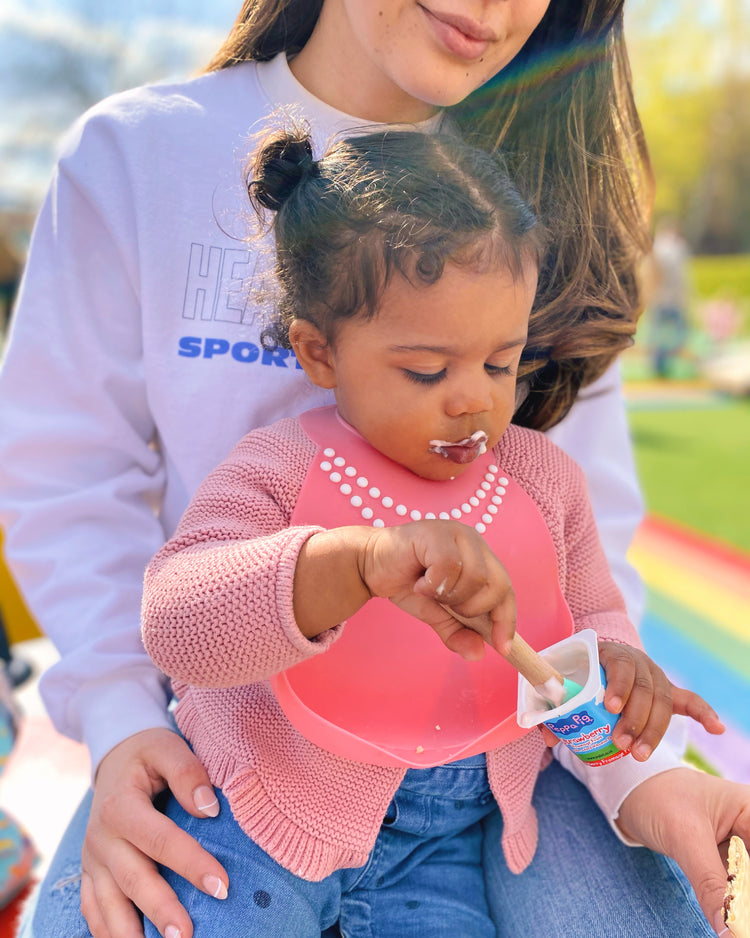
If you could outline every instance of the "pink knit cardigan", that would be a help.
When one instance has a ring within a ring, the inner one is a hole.
[[[296,420],[287,419],[247,435],[201,485],[172,537],[147,568],[143,606],[143,641],[150,656],[171,679],[178,699],[177,722],[215,784],[223,789],[238,823],[270,856],[299,876],[318,881],[338,868],[362,866],[368,859],[389,804],[403,778],[405,769],[357,763],[334,756],[306,740],[288,722],[269,687],[268,676],[326,650],[345,626],[340,624],[310,641],[297,628],[293,614],[293,577],[300,547],[319,527],[288,527],[293,509],[316,449]],[[511,426],[494,451],[497,463],[522,486],[539,507],[549,527],[558,558],[560,582],[577,629],[592,627],[604,638],[641,647],[601,549],[582,473],[575,463],[540,433]],[[502,846],[510,869],[519,873],[531,862],[537,843],[537,820],[531,801],[536,776],[551,758],[538,729],[486,755],[489,781],[504,818]]]

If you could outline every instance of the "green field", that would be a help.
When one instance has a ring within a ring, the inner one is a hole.
[[[750,400],[727,401],[708,407],[654,409],[630,407],[629,418],[638,471],[648,511],[673,520],[746,551],[750,551]]]
[[[716,398],[715,406],[698,407],[658,407],[656,400],[644,407],[635,402],[628,409],[639,474],[648,510],[750,552],[750,400],[724,400]],[[734,340],[750,338],[750,255],[694,257],[691,261],[690,276],[692,294],[689,314],[692,328],[690,342],[672,365],[671,371],[675,379],[701,378],[701,362],[715,349],[707,331],[706,313],[712,302],[730,302],[738,314]],[[634,348],[622,355],[623,376],[635,384],[653,377],[649,353],[649,316],[647,310],[640,324]]]

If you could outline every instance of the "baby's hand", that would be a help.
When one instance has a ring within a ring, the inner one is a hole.
[[[483,657],[485,641],[502,654],[507,653],[515,631],[516,611],[515,598],[507,571],[482,538],[473,528],[455,521],[425,520],[375,530],[369,539],[360,568],[362,579],[373,596],[386,597],[410,614],[428,623],[449,649],[470,661]],[[470,628],[451,615],[451,610],[472,622]]]
[[[613,742],[621,749],[630,749],[634,758],[639,761],[647,760],[666,732],[672,713],[687,715],[703,725],[708,732],[718,735],[725,730],[717,715],[702,697],[672,684],[661,669],[643,652],[630,646],[613,642],[599,641],[600,661],[605,670],[607,683],[604,700],[605,707],[612,713],[620,713],[620,718],[613,732]]]

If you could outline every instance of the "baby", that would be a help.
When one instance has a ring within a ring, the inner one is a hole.
[[[551,758],[541,732],[518,729],[484,746],[470,735],[471,696],[465,698],[467,757],[436,766],[408,769],[397,761],[346,758],[310,739],[283,713],[271,681],[295,665],[331,660],[351,629],[371,637],[372,655],[398,658],[402,628],[432,629],[456,662],[477,663],[507,653],[515,630],[518,582],[510,574],[515,529],[506,520],[519,501],[540,521],[539,550],[550,549],[575,628],[598,631],[610,710],[622,713],[614,742],[644,761],[660,741],[673,709],[697,711],[709,729],[719,721],[697,697],[674,688],[641,649],[601,550],[581,470],[541,433],[511,424],[527,373],[545,354],[534,342],[534,303],[545,235],[500,161],[449,136],[390,131],[340,141],[316,161],[305,131],[281,131],[264,142],[251,166],[249,192],[259,211],[274,212],[278,317],[264,341],[290,347],[313,384],[332,391],[336,403],[249,433],[201,486],[173,536],[148,567],[143,606],[143,637],[148,652],[174,682],[177,722],[220,791],[221,813],[211,827],[196,826],[173,799],[167,812],[219,856],[237,885],[226,903],[212,903],[178,876],[164,872],[195,918],[197,935],[229,933],[239,920],[246,935],[318,935],[339,918],[344,933],[366,905],[384,935],[406,900],[419,903],[421,925],[440,920],[448,900],[454,934],[495,934],[484,903],[478,824],[498,808],[505,819],[502,846],[510,870],[524,870],[535,852],[536,824],[531,799],[537,775]],[[334,666],[326,678],[351,708],[362,707],[367,681],[366,658],[357,674]],[[555,623],[532,622],[525,637],[538,646],[563,637]],[[507,725],[513,708],[494,720]],[[535,588],[519,589],[518,604]],[[448,688],[461,701],[465,687]]]

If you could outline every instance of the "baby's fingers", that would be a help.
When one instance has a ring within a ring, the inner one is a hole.
[[[604,700],[604,704],[609,711],[616,714],[621,712],[632,691],[636,677],[636,664],[631,649],[627,646],[609,642],[599,642],[599,653],[600,661],[605,670],[607,684]]]
[[[673,708],[673,713],[687,716],[699,723],[711,734],[719,735],[725,731],[725,726],[711,706],[701,697],[697,694],[688,690],[672,685],[671,689]]]
[[[672,713],[671,685],[662,671],[642,652],[631,647],[614,643],[600,643],[600,659],[605,668],[607,680],[604,704],[612,713],[620,712],[620,718],[613,732],[613,740],[619,749],[630,750],[636,760],[646,761],[667,730]]]
[[[463,631],[476,633],[486,642],[503,656],[507,656],[510,652],[516,625],[516,609],[515,596],[512,590],[503,596],[503,600],[493,608],[492,612],[473,617],[464,616],[448,606],[442,607],[458,622],[467,627]]]
[[[441,604],[454,594],[463,574],[463,563],[459,556],[452,557],[448,556],[432,562],[426,569],[422,578],[415,583],[414,591],[430,598]]]
[[[464,525],[451,522],[432,522],[418,533],[423,537],[432,536],[432,542],[416,552],[424,564],[424,575],[414,583],[414,593],[433,600],[452,616],[452,623],[441,623],[447,633],[441,636],[448,647],[465,657],[477,657],[473,632],[502,654],[514,636],[516,615],[515,595],[506,569],[477,533]],[[467,628],[456,628],[457,622]]]
[[[423,579],[415,588],[421,594],[430,596],[440,603],[455,607],[473,599],[489,586],[490,574],[486,550],[475,532],[466,530],[462,524],[430,529],[437,537],[424,556],[425,568]]]
[[[633,691],[623,710],[614,734],[615,744],[624,749],[630,745],[633,757],[638,761],[646,761],[658,745],[668,729],[672,713],[672,697],[669,683],[661,671],[649,674],[649,679],[637,677]],[[620,743],[618,732],[622,723],[625,735]],[[644,714],[645,719],[639,729]]]

